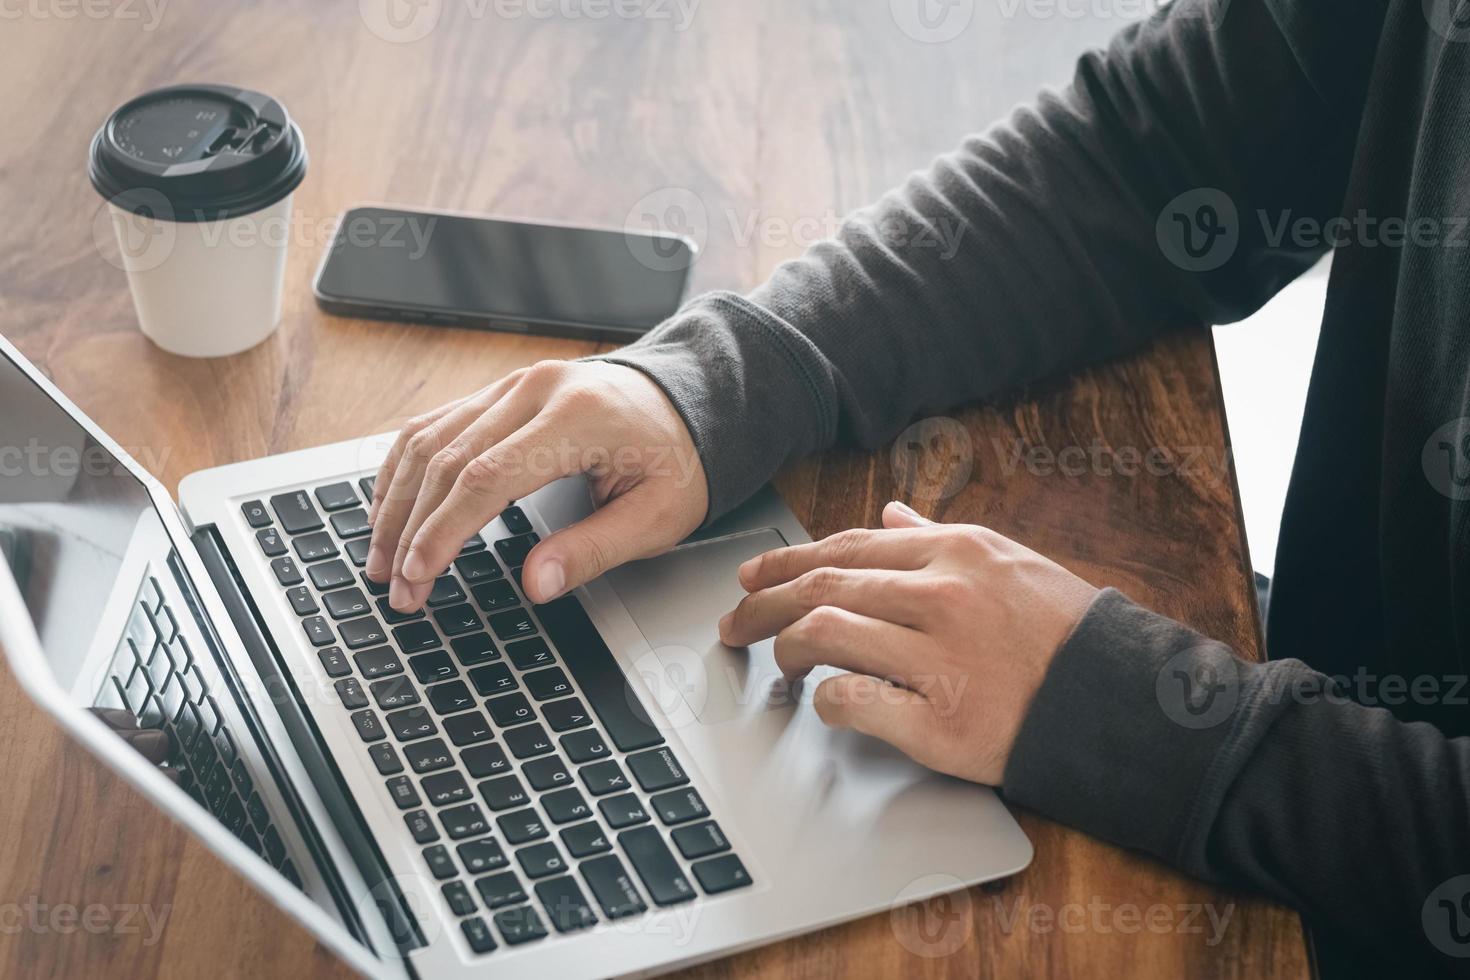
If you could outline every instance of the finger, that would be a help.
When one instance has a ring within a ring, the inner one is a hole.
[[[626,562],[661,554],[681,541],[694,528],[677,526],[657,518],[657,506],[653,501],[657,488],[650,484],[644,484],[611,500],[588,517],[559,531],[537,545],[528,557],[522,580],[531,600],[538,603],[548,602]]]
[[[463,546],[464,541],[514,500],[529,495],[552,481],[579,472],[582,455],[576,444],[564,443],[568,451],[553,453],[545,466],[528,466],[525,461],[539,447],[551,445],[553,437],[566,439],[564,423],[542,414],[504,441],[492,446],[467,464],[441,504],[423,522],[403,558],[405,564],[412,561],[431,571],[422,583],[409,583],[396,577],[389,593],[390,604],[401,611],[415,610],[432,587],[432,576],[443,570]]]
[[[934,523],[921,515],[906,504],[895,500],[885,506],[882,516],[883,526],[892,529],[910,527],[922,527]]]
[[[719,624],[721,641],[730,646],[744,646],[774,635],[818,607],[832,606],[901,625],[919,625],[914,620],[915,610],[920,607],[919,587],[914,575],[874,569],[841,569],[823,567],[804,573],[792,580],[748,594]]]
[[[778,633],[774,646],[775,661],[789,681],[801,678],[818,666],[828,666],[903,682],[927,656],[932,641],[920,631],[831,606],[823,606],[815,609]]]
[[[448,443],[428,464],[411,511],[400,534],[394,557],[393,576],[401,576],[412,585],[430,583],[445,568],[429,566],[422,561],[423,552],[416,553],[413,561],[407,560],[413,541],[424,522],[444,501],[467,465],[491,447],[505,440],[532,420],[545,406],[543,394],[523,384],[504,395]],[[496,513],[486,513],[475,528],[465,535],[465,540],[495,517]],[[464,538],[457,545],[463,546]]]
[[[918,693],[873,677],[855,673],[831,677],[821,683],[814,694],[814,707],[824,723],[833,728],[849,729],[887,742],[922,764],[926,764],[937,741],[934,736],[935,714],[929,701]]]
[[[376,472],[373,496],[369,503],[368,518],[370,525],[374,522],[410,438],[417,432],[438,421],[474,397],[476,393],[449,402],[425,414],[412,419],[401,428],[383,461]]]
[[[138,752],[155,765],[161,765],[167,761],[171,752],[171,742],[167,733],[154,729],[142,729],[118,734]]]
[[[777,549],[752,558],[740,566],[738,578],[747,591],[754,591],[784,582],[819,567],[848,568],[884,568],[898,570],[910,570],[924,567],[940,545],[929,527],[875,530],[857,529],[842,531],[818,542]]]
[[[404,524],[416,499],[419,485],[430,460],[446,444],[500,398],[512,380],[507,378],[463,400],[426,426],[413,426],[417,431],[400,433],[399,440],[403,445],[389,479],[380,479],[375,485],[375,499],[380,503],[374,519],[365,571],[375,581],[386,581],[391,571]]]

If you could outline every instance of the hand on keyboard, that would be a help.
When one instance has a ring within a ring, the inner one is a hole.
[[[689,433],[675,408],[655,383],[635,369],[606,363],[548,361],[514,372],[495,384],[406,424],[379,472],[369,516],[373,530],[366,572],[376,582],[390,581],[389,603],[404,613],[419,608],[465,542],[514,501],[563,476],[587,472],[598,509],[592,516],[538,543],[525,562],[524,582],[529,598],[542,604],[626,561],[657,555],[676,544],[702,523],[708,508],[707,478]]]
[[[171,779],[176,783],[180,780],[178,771],[164,766],[171,754],[170,736],[162,730],[141,728],[135,715],[125,710],[113,708],[90,708],[89,710],[145,758],[163,771]]]

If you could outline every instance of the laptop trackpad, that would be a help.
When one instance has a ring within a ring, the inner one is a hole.
[[[720,724],[777,706],[791,707],[792,698],[773,659],[773,641],[767,640],[746,650],[728,648],[719,641],[717,623],[746,595],[736,576],[739,565],[748,558],[788,544],[775,529],[765,528],[729,537],[686,545],[661,557],[622,566],[607,577],[657,658],[661,670],[638,670],[667,715],[674,716],[689,710],[703,724]]]

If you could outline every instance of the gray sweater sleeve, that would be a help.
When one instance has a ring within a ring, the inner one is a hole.
[[[1107,51],[1084,56],[1072,84],[961,146],[844,224],[836,238],[783,265],[748,297],[719,292],[701,297],[639,342],[604,358],[643,370],[664,388],[689,424],[710,479],[712,520],[757,490],[786,462],[840,442],[874,448],[918,416],[1135,348],[1164,328],[1228,321],[1249,314],[1320,254],[1270,242],[1259,222],[1243,221],[1229,262],[1203,271],[1160,234],[1160,214],[1175,197],[1221,190],[1245,216],[1258,207],[1326,217],[1339,202],[1354,128],[1351,89],[1330,106],[1310,85],[1264,0],[1178,0],[1148,22],[1125,30]],[[1340,49],[1337,60],[1349,66],[1360,56]],[[1164,234],[1180,233],[1166,218]]]

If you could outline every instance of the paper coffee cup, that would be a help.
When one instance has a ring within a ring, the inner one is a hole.
[[[115,111],[93,139],[89,176],[104,199],[142,331],[163,349],[183,356],[212,357],[239,353],[265,340],[278,325],[291,222],[292,194],[306,174],[307,156],[302,134],[279,102],[259,93],[224,86],[194,85],[166,88],[140,96]]]

